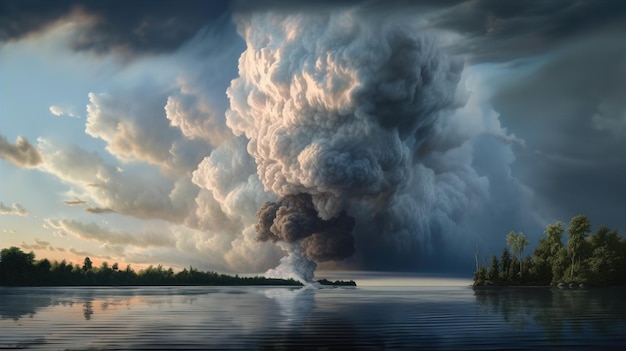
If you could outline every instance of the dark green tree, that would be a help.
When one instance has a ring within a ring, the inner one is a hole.
[[[40,260],[35,263],[35,283],[39,284],[43,284],[48,285],[51,279],[50,271],[52,266],[51,262],[47,259],[43,258],[45,259]]]
[[[0,275],[3,285],[28,285],[32,283],[35,270],[34,262],[35,256],[33,252],[25,253],[17,247],[9,247],[11,248],[0,250]]]
[[[562,222],[558,221],[557,223],[547,225],[545,231],[546,237],[540,239],[539,244],[535,249],[533,254],[534,272],[537,281],[548,284],[552,282],[554,278],[553,268],[557,262],[560,253],[563,249],[562,237],[564,230]],[[560,275],[557,279],[561,279]]]
[[[513,230],[506,235],[506,241],[510,248],[512,253],[515,255],[517,254],[517,259],[518,257],[520,267],[519,272],[520,278],[522,275],[524,258],[523,257],[523,253],[525,249],[529,244],[529,242],[521,231],[516,234]]]
[[[609,285],[617,285],[620,279],[619,273],[619,269],[624,263],[623,257],[620,257],[619,251],[621,244],[620,239],[616,230],[610,231],[610,229],[602,225],[594,234],[589,237],[589,244],[592,256],[588,258],[587,266],[589,270],[587,278],[592,284]]]
[[[576,280],[582,262],[586,255],[588,247],[586,239],[591,230],[591,225],[589,219],[584,215],[577,215],[572,218],[568,227],[567,230],[569,237],[567,247],[567,253],[570,259],[570,281]]]
[[[85,257],[83,265],[83,267],[82,267],[84,271],[88,271],[92,269],[93,268],[93,264],[90,258],[89,257]]]
[[[484,284],[487,278],[487,271],[485,267],[484,266],[480,266],[476,272],[475,271],[474,278],[475,284],[480,285]]]
[[[589,219],[583,215],[577,215],[572,218],[567,229],[568,237],[567,247],[563,245],[562,236],[565,231],[561,222],[548,225],[545,231],[546,236],[540,240],[531,257],[523,257],[524,247],[529,244],[522,233],[509,232],[505,240],[515,255],[510,254],[506,246],[499,261],[492,255],[490,269],[486,271],[486,263],[477,269],[474,275],[477,285],[484,284],[487,279],[500,285],[521,284],[538,284],[542,285],[564,283],[591,283],[597,285],[626,285],[626,239],[619,236],[617,231],[602,226],[591,236],[591,227]],[[498,275],[498,280],[494,279]]]
[[[96,280],[98,285],[110,285],[115,284],[114,279],[114,271],[108,266],[108,262],[104,261],[103,261],[100,267],[97,269],[96,274]]]
[[[497,282],[499,279],[499,263],[497,257],[493,254],[491,258],[490,268],[487,274],[487,279],[491,281],[492,282]]]
[[[500,280],[504,282],[505,282],[509,281],[512,261],[511,260],[511,256],[508,249],[505,247],[503,250],[500,261],[501,267],[500,276]]]

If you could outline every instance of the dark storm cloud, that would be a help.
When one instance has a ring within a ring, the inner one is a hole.
[[[458,2],[455,6],[443,8],[429,15],[429,27],[452,31],[463,38],[449,46],[450,51],[466,55],[469,63],[503,63],[500,72],[490,80],[489,87],[493,92],[490,102],[504,127],[525,142],[525,147],[515,149],[516,159],[511,171],[536,195],[535,207],[544,220],[568,220],[572,215],[587,213],[596,225],[604,224],[620,228],[626,227],[626,220],[618,213],[623,212],[626,186],[622,180],[626,177],[626,92],[626,42],[622,39],[626,29],[626,1],[535,1],[512,2],[492,0]]]
[[[437,8],[454,5],[464,1],[458,0],[391,0],[382,2],[377,0],[323,0],[314,2],[305,0],[234,0],[232,3],[232,9],[237,12],[273,11],[294,12],[300,12],[304,10],[331,9],[354,7],[358,7],[365,10],[370,9],[380,10],[389,9],[424,7]]]
[[[519,154],[515,170],[517,175],[540,196],[556,217],[565,220],[578,213],[584,212],[599,224],[625,228],[626,224],[619,212],[623,212],[626,184],[622,181],[626,175],[626,73],[626,46],[619,33],[606,33],[602,36],[592,35],[580,37],[578,43],[556,51],[541,65],[529,74],[513,79],[503,79],[497,83],[497,91],[492,99],[493,106],[501,114],[501,121],[527,142],[529,148]]]
[[[199,70],[181,84],[180,92],[156,100],[167,101],[162,127],[150,135],[152,116],[164,112],[160,101],[145,118],[123,118],[117,124],[134,126],[158,146],[165,140],[204,139],[212,146],[202,151],[197,145],[175,148],[119,149],[131,145],[149,145],[106,126],[124,113],[119,107],[124,95],[94,96],[90,105],[103,113],[88,131],[118,148],[118,155],[138,156],[169,169],[192,170],[211,147],[216,147],[194,173],[195,184],[205,188],[206,202],[198,195],[197,222],[220,226],[230,220],[238,228],[271,193],[280,199],[259,208],[258,240],[275,242],[289,254],[283,262],[302,269],[302,277],[309,281],[316,263],[350,257],[342,263],[351,268],[406,270],[471,270],[477,244],[486,256],[502,249],[506,231],[531,229],[526,233],[533,243],[542,234],[534,213],[543,220],[564,220],[578,213],[587,213],[594,222],[624,229],[623,209],[626,192],[626,46],[626,1],[435,1],[267,1],[199,2],[62,0],[57,2],[35,1],[5,1],[0,3],[0,42],[20,40],[40,33],[60,22],[76,19],[86,28],[69,41],[72,49],[100,53],[153,54],[173,51],[183,44],[208,67],[213,65],[221,71]],[[37,150],[23,138],[12,145],[0,135],[0,156],[22,167],[33,167],[42,162]],[[246,45],[222,45],[196,33],[207,25],[228,22],[232,11]],[[468,99],[463,76],[475,74],[483,80]],[[244,141],[242,149],[232,153],[223,137],[232,132]],[[227,53],[219,66],[204,60],[213,50]],[[191,155],[181,168],[170,155]],[[113,183],[89,183],[87,187],[110,189]],[[223,90],[229,85],[230,106],[223,98]],[[220,97],[199,108],[213,92]],[[147,100],[129,97],[142,108]],[[233,240],[232,249],[246,246]],[[90,212],[113,211],[101,207]],[[236,57],[243,51],[236,71]]]
[[[583,1],[571,1],[567,0],[547,1],[537,0],[519,1],[480,0],[459,2],[456,6],[451,7],[432,17],[431,23],[434,27],[453,31],[464,36],[462,43],[455,47],[456,51],[470,55],[474,61],[509,60],[546,51],[563,42],[570,40],[576,40],[576,36],[593,31],[621,28],[622,31],[626,30],[626,2],[617,0]]]
[[[111,51],[119,51],[131,53],[155,53],[172,51],[191,38],[203,27],[210,23],[218,20],[229,12],[228,1],[192,1],[188,0],[178,1],[147,0],[127,1],[119,0],[99,1],[61,0],[57,1],[37,0],[9,0],[0,2],[0,41],[9,41],[22,39],[29,35],[37,34],[58,23],[75,16],[88,18],[89,25],[87,30],[76,35],[70,44],[74,50],[82,50],[103,53]]]
[[[306,1],[264,0],[262,1],[232,1],[232,7],[235,12],[264,11],[300,12],[307,10],[342,8],[354,7],[366,12],[372,12],[383,16],[391,14],[395,17],[402,14],[416,18],[423,17],[429,19],[423,29],[437,29],[451,31],[464,36],[461,41],[451,46],[453,52],[468,55],[473,62],[494,61],[504,61],[544,52],[568,40],[576,40],[577,36],[592,31],[621,29],[626,32],[626,2],[617,0],[581,1],[562,0],[548,1],[539,0],[519,1],[485,0],[417,0],[377,1],[355,0],[310,2]]]

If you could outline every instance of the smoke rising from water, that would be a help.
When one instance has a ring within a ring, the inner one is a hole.
[[[294,255],[318,262],[346,259],[356,250],[352,233],[355,222],[371,222],[372,218],[385,216],[375,228],[383,235],[393,235],[394,231],[415,230],[411,221],[397,220],[393,223],[384,223],[401,214],[409,216],[418,215],[406,211],[401,199],[415,187],[424,187],[417,177],[423,159],[430,157],[429,140],[435,133],[437,120],[463,104],[456,93],[463,67],[462,61],[448,56],[441,51],[435,38],[419,33],[406,26],[391,24],[357,12],[344,12],[339,14],[283,15],[258,13],[240,17],[238,27],[248,46],[239,61],[239,77],[233,81],[227,92],[232,107],[227,113],[227,124],[235,134],[248,138],[247,150],[254,159],[259,177],[265,189],[279,196],[279,201],[265,203],[257,213],[257,239],[261,241],[285,242],[291,262]],[[356,210],[356,219],[346,212]],[[316,266],[304,264],[308,270]],[[312,276],[310,272],[299,276]]]

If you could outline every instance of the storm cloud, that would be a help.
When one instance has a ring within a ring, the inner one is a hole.
[[[88,95],[85,132],[105,145],[102,152],[41,139],[37,148],[20,136],[14,145],[0,136],[0,156],[18,167],[41,169],[72,188],[65,196],[78,196],[66,205],[89,205],[88,212],[111,212],[108,217],[128,216],[140,220],[161,220],[169,226],[164,245],[150,246],[131,238],[135,234],[98,225],[99,238],[79,237],[105,243],[111,252],[119,252],[114,241],[124,241],[141,262],[170,257],[182,266],[189,259],[194,265],[249,272],[270,269],[267,274],[311,281],[315,268],[421,271],[471,271],[477,246],[484,255],[501,252],[507,231],[522,231],[535,243],[547,223],[585,212],[595,223],[623,229],[626,128],[626,45],[621,37],[626,30],[626,5],[618,1],[528,1],[512,3],[494,0],[404,1],[324,1],[320,3],[275,0],[172,4],[168,2],[83,2],[64,0],[53,5],[38,1],[10,2],[0,5],[0,46],[33,39],[52,28],[70,24],[70,30],[61,32],[72,53],[92,57],[134,58],[122,79]],[[87,225],[72,219],[53,222],[59,225]],[[52,106],[54,115],[68,111]]]
[[[194,37],[201,28],[219,20],[228,14],[228,1],[213,1],[205,3],[198,3],[194,1],[181,1],[173,4],[169,1],[159,1],[141,0],[129,2],[121,0],[103,1],[60,0],[53,3],[44,0],[4,1],[0,7],[0,41],[14,41],[38,34],[61,23],[74,21],[83,24],[83,30],[76,32],[70,42],[71,49],[78,51],[87,51],[103,54],[114,52],[125,54],[156,54],[175,50],[188,40]]]
[[[247,48],[240,58],[240,77],[233,81],[228,91],[232,109],[227,112],[227,123],[236,135],[245,136],[248,141],[246,150],[254,159],[258,176],[265,189],[277,195],[280,200],[268,202],[258,210],[257,238],[262,241],[285,242],[280,246],[290,253],[282,263],[310,269],[315,265],[302,263],[297,256],[318,262],[346,259],[356,252],[358,256],[343,263],[357,267],[399,269],[409,266],[425,268],[435,255],[451,258],[483,241],[476,232],[488,214],[507,211],[508,224],[521,222],[528,195],[516,180],[507,175],[513,160],[510,141],[516,139],[500,127],[495,113],[480,111],[475,100],[468,103],[469,92],[462,85],[463,61],[447,54],[434,36],[417,31],[408,23],[398,23],[356,11],[323,11],[313,14],[252,13],[238,18],[239,29],[246,40]],[[502,206],[507,200],[499,195],[505,193],[517,195],[512,205]],[[490,149],[491,159],[480,157]],[[311,276],[311,272],[299,272],[300,276]]]

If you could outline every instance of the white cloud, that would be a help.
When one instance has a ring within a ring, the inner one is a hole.
[[[83,240],[94,241],[111,245],[130,245],[140,247],[151,247],[156,246],[171,247],[175,245],[174,237],[168,232],[145,231],[139,234],[135,234],[123,231],[104,228],[94,223],[85,223],[73,220],[56,220],[48,218],[43,220],[51,229],[58,230],[76,237]]]
[[[224,118],[222,114],[215,113],[210,107],[197,98],[198,96],[188,92],[181,88],[181,92],[176,95],[168,97],[167,102],[165,106],[166,116],[171,125],[179,128],[185,137],[192,139],[200,139],[208,141],[212,145],[218,145],[223,141],[226,127]]]
[[[81,118],[70,108],[63,108],[59,106],[55,105],[53,105],[49,107],[49,109],[50,113],[54,115],[59,117],[64,116],[76,118]]]
[[[199,189],[191,183],[191,176],[184,176],[177,179],[171,179],[156,172],[148,172],[144,169],[135,169],[131,171],[120,173],[116,171],[116,166],[107,162],[97,152],[89,152],[75,145],[59,147],[41,138],[40,145],[46,160],[40,167],[43,171],[54,175],[64,182],[73,186],[82,192],[80,199],[90,203],[93,208],[109,209],[119,214],[145,219],[156,218],[178,223],[182,223],[195,206],[194,199]]]
[[[180,130],[171,126],[165,112],[164,107],[167,101],[167,96],[157,88],[152,91],[141,87],[130,91],[117,91],[105,94],[90,93],[86,129],[87,134],[95,138],[99,138],[107,142],[106,150],[125,163],[134,162],[144,162],[158,166],[166,172],[179,175],[193,170],[204,156],[210,152],[209,146],[201,141],[192,141],[183,136]]]
[[[64,113],[61,107],[53,105],[49,107],[49,111],[54,115],[57,116],[62,116]]]

